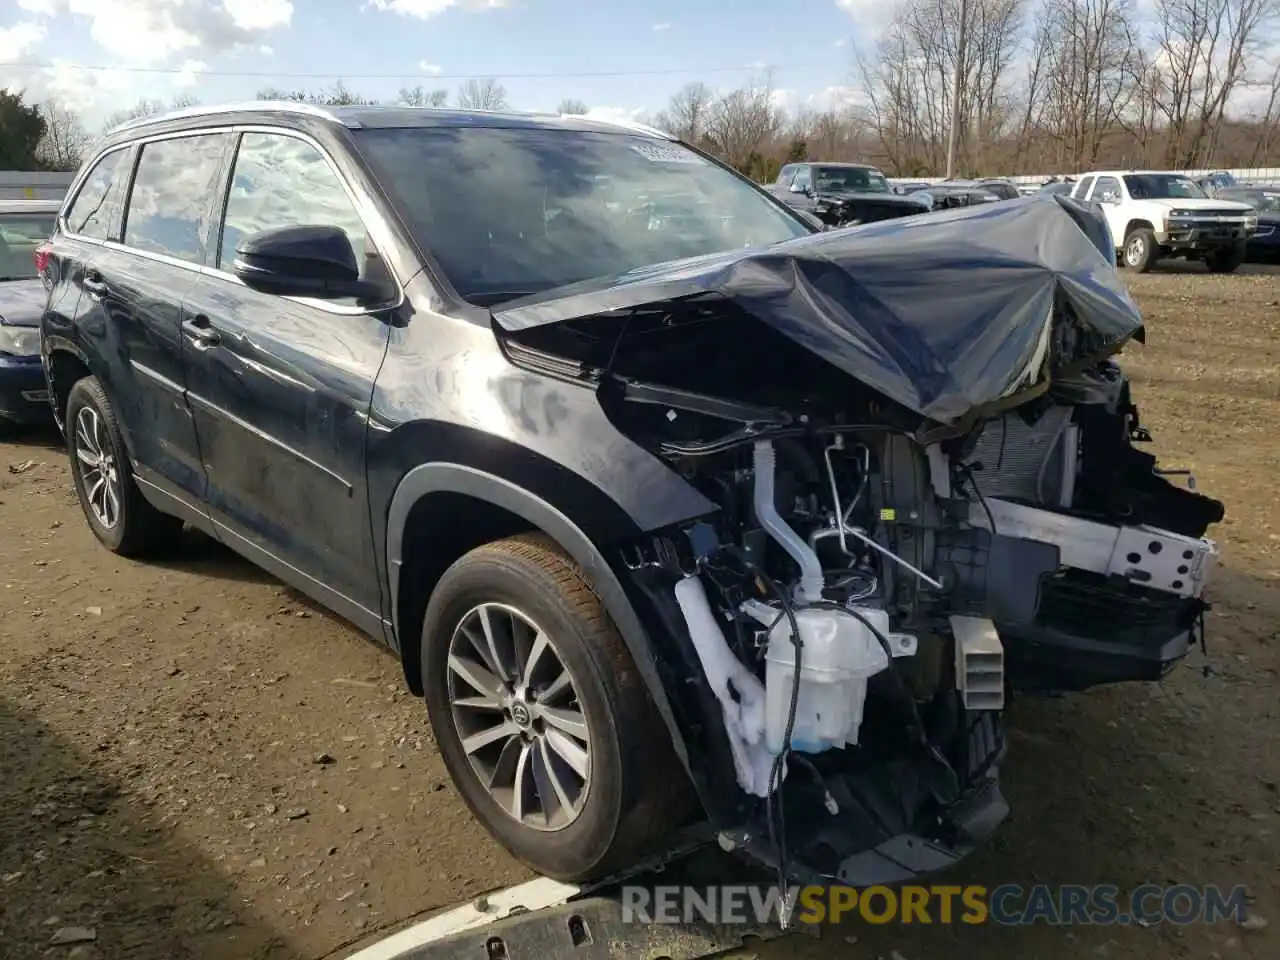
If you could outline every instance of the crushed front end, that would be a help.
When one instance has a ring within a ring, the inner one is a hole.
[[[1043,198],[975,211],[863,227],[724,262],[703,261],[613,285],[591,311],[593,294],[527,305],[498,318],[512,362],[592,385],[613,423],[720,507],[713,514],[616,545],[615,562],[644,621],[685,739],[691,775],[721,843],[779,871],[790,883],[895,883],[945,868],[985,841],[1008,813],[998,783],[1006,699],[1017,688],[1080,689],[1103,682],[1156,679],[1187,652],[1202,622],[1204,587],[1217,551],[1203,534],[1224,515],[1222,505],[1158,471],[1123,373],[1110,357],[1142,327],[1109,261],[1106,228],[1078,207]],[[1000,248],[975,262],[971,239],[977,226]],[[942,296],[935,286],[960,279],[974,292]],[[904,277],[903,250],[928,265]],[[1048,263],[1027,262],[1028,244]]]

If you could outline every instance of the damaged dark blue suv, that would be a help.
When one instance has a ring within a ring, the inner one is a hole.
[[[1014,685],[1075,689],[1106,681],[1156,679],[1187,651],[1198,627],[1222,504],[1169,483],[1154,471],[1125,377],[1110,358],[1143,330],[1095,215],[1067,198],[1037,197],[824,233],[710,156],[652,130],[554,116],[254,103],[139,120],[108,135],[69,193],[42,269],[50,294],[41,330],[42,360],[87,523],[107,549],[137,558],[164,552],[186,522],[208,533],[382,640],[399,655],[462,797],[497,839],[536,870],[564,880],[625,871],[687,826],[801,881],[890,881],[944,867],[987,837],[1006,813],[997,782],[1006,691]]]

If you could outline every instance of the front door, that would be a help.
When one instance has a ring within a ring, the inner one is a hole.
[[[234,547],[373,633],[380,629],[380,597],[366,492],[365,461],[367,418],[373,387],[390,336],[386,312],[364,310],[349,302],[300,300],[251,289],[231,274],[237,242],[258,231],[291,225],[324,224],[344,227],[364,265],[365,279],[383,269],[336,167],[313,142],[282,132],[245,132],[236,151],[213,271],[200,278],[184,299],[183,347],[189,398],[207,476],[206,504],[220,534]],[[398,288],[387,278],[389,302]]]

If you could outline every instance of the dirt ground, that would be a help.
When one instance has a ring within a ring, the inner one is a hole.
[[[0,440],[0,958],[65,957],[74,960],[319,960],[403,920],[528,877],[470,818],[445,776],[420,703],[403,690],[398,662],[370,641],[215,544],[194,535],[178,561],[146,565],[114,559],[94,542],[74,500],[65,454],[51,432]],[[1148,345],[1127,351],[1126,361],[1164,464],[1194,469],[1201,489],[1227,502],[1209,633],[1210,676],[1196,653],[1164,685],[1119,687],[1061,699],[1017,702],[1011,711],[1012,746],[1002,774],[1013,814],[993,844],[949,876],[948,882],[1246,884],[1265,927],[1048,928],[845,926],[816,943],[788,941],[759,947],[761,957],[1036,960],[1100,957],[1280,958],[1280,517],[1274,479],[1280,474],[1280,275],[1209,276],[1192,267],[1129,279],[1149,321]],[[93,928],[93,941],[51,946],[78,927]]]

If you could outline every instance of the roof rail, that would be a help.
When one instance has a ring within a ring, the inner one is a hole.
[[[337,121],[337,117],[331,110],[318,105],[297,101],[256,100],[206,106],[198,105],[132,119],[109,130],[108,135],[171,120],[220,114],[260,110],[294,113]]]
[[[575,117],[599,123],[618,127],[649,135],[656,138],[674,141],[678,138],[667,132],[652,126],[631,120],[613,119],[606,119],[585,114],[567,114],[561,113],[560,117]]]

